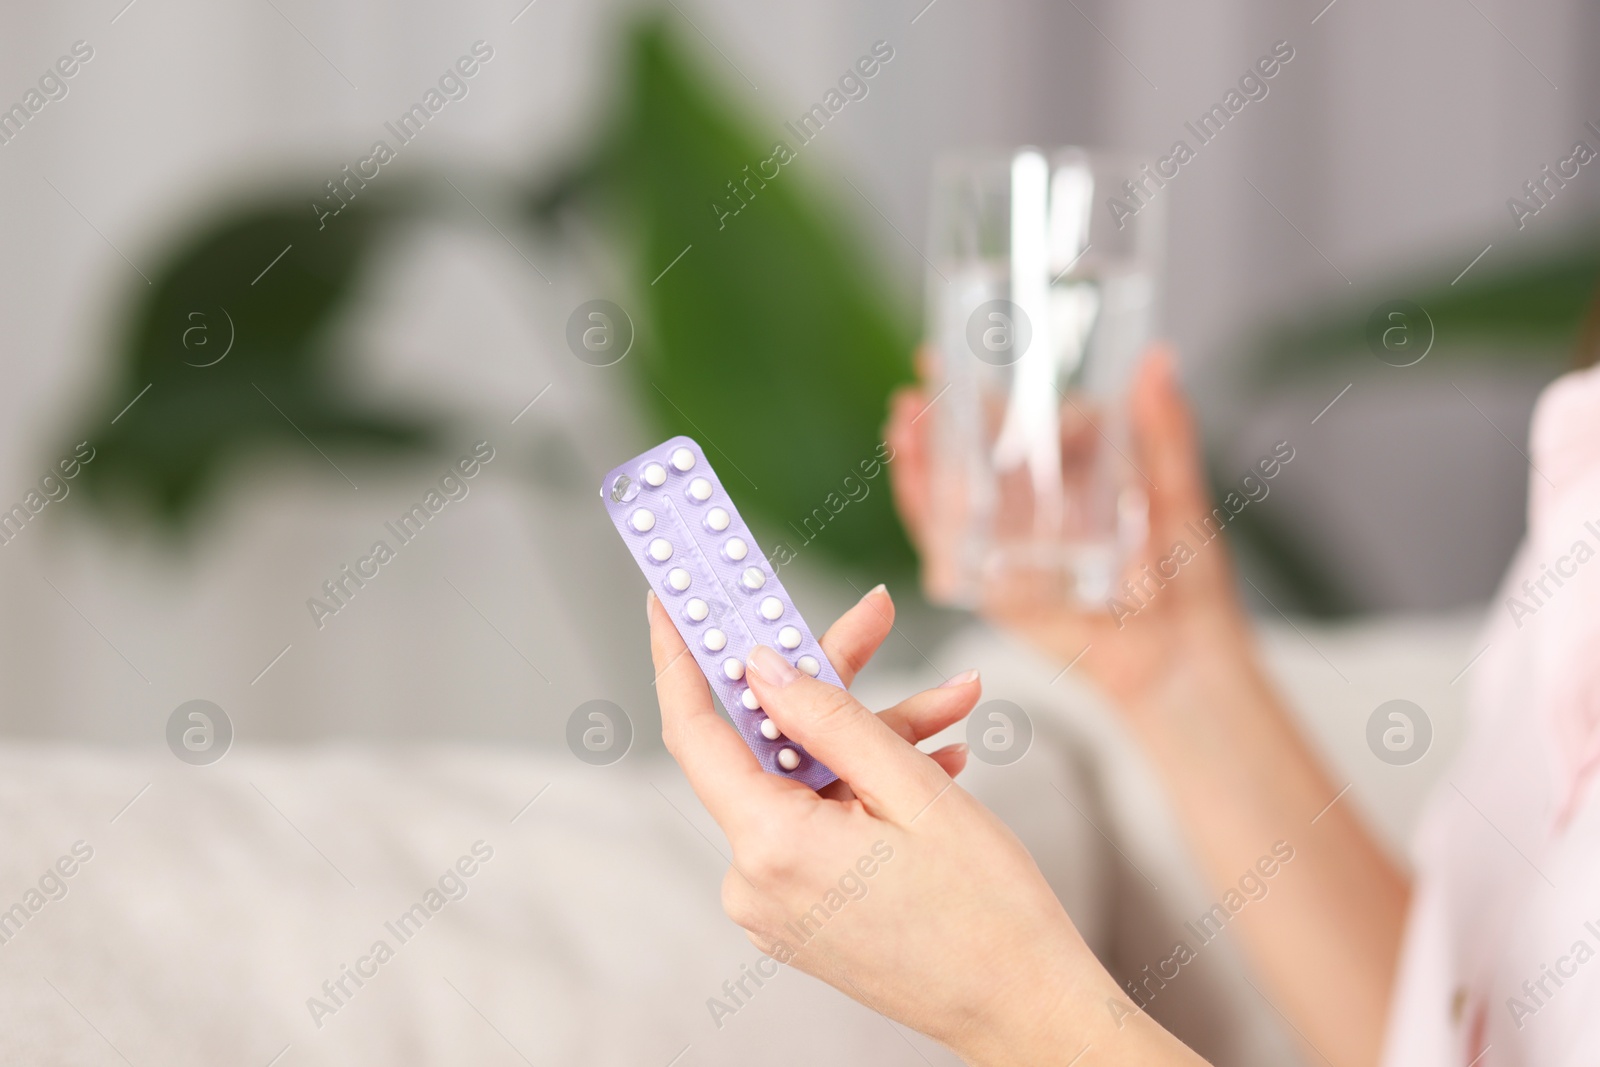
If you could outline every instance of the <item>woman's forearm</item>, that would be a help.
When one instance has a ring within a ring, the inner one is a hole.
[[[1171,684],[1147,695],[1129,719],[1158,771],[1220,900],[1231,889],[1237,912],[1216,913],[1202,932],[1227,925],[1264,980],[1262,991],[1320,1056],[1338,1067],[1366,1067],[1377,1062],[1409,892],[1407,879],[1364,828],[1347,798],[1336,800],[1347,783],[1330,779],[1298,732],[1279,698],[1247,655],[1230,664],[1212,658],[1174,676]]]
[[[1060,1067],[1064,1065],[1106,1067],[1206,1067],[1203,1059],[1135,1006],[1084,946],[1070,966],[1075,976],[1054,982],[1043,999],[1019,993],[1008,1001],[1018,1008],[1012,1017],[987,1025],[954,1048],[971,1067]]]

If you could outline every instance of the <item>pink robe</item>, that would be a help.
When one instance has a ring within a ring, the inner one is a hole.
[[[1600,764],[1600,369],[1571,373],[1551,385],[1540,399],[1533,421],[1528,536],[1494,602],[1482,641],[1487,648],[1459,684],[1472,684],[1469,741],[1430,801],[1416,840],[1417,883],[1391,1012],[1384,1067],[1587,1067],[1600,1061],[1600,784],[1595,773]]]

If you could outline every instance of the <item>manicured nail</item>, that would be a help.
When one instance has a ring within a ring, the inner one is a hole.
[[[952,688],[978,681],[979,673],[975,668],[952,677],[941,683],[940,688]]]
[[[1160,344],[1152,357],[1158,370],[1158,378],[1166,390],[1175,395],[1181,395],[1183,389],[1175,356],[1171,348]]]
[[[800,673],[773,649],[759,645],[752,652],[748,661],[748,667],[761,677],[763,681],[780,688],[788,685],[800,677]]]
[[[868,591],[861,599],[864,600],[876,594],[882,593],[888,595],[885,583],[880,583]]]

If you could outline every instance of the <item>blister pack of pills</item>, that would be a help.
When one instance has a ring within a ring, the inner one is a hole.
[[[761,708],[745,679],[746,659],[758,643],[773,648],[808,675],[841,687],[841,680],[794,605],[697,442],[681,435],[648,450],[605,474],[600,492],[610,517],[732,721],[765,770],[819,789],[838,777],[795,742],[783,736]]]

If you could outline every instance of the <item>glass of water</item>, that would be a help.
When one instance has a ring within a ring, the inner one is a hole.
[[[931,523],[923,547],[926,586],[936,601],[974,608],[991,592],[1105,608],[1124,563],[1146,537],[1146,484],[1131,453],[1125,408],[1130,378],[1155,331],[1165,203],[1158,185],[1131,160],[1082,149],[1023,149],[943,159],[936,167],[932,199],[928,284],[928,401],[931,478]]]

